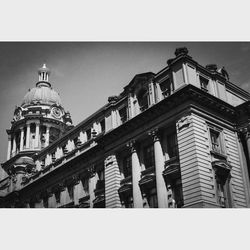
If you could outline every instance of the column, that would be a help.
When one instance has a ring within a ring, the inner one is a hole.
[[[24,144],[23,146],[24,140],[23,141],[24,137],[24,128],[22,127],[19,129],[21,130],[20,143],[20,151],[23,151],[23,148]]]
[[[139,186],[139,182],[141,173],[141,168],[139,159],[138,154],[136,148],[135,141],[133,140],[134,141],[130,141],[127,146],[129,146],[131,150],[132,171],[132,183],[133,191],[132,189],[133,194],[133,198],[134,208],[143,208],[143,201],[141,191]]]
[[[47,125],[46,127],[46,131],[45,142],[45,146],[46,148],[49,144],[49,138],[50,126]]]
[[[35,146],[36,148],[39,147],[39,136],[40,138],[39,133],[40,123],[36,123],[35,139]]]
[[[10,158],[11,152],[11,135],[8,135],[8,143],[7,156],[7,160],[11,159]]]
[[[164,179],[162,173],[164,169],[164,158],[162,149],[159,137],[159,132],[156,128],[156,130],[151,131],[148,133],[152,136],[154,143],[154,148],[155,164],[156,184],[157,193],[158,207],[160,208],[164,208],[168,207],[167,196],[167,191]]]
[[[29,149],[30,147],[30,124],[27,124],[26,139],[26,149]]]
[[[92,168],[90,171],[89,185],[89,189],[90,203],[90,208],[93,208],[93,202],[95,198],[95,195],[94,191],[96,186],[97,180],[97,175]]]
[[[16,150],[16,137],[14,133],[13,138],[13,143],[12,154],[15,154]]]

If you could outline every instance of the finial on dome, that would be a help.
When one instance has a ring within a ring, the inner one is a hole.
[[[39,83],[46,83],[45,85],[43,84],[44,86],[46,85],[47,87],[47,85],[51,86],[49,82],[49,78],[50,72],[49,68],[47,68],[46,63],[45,64],[44,62],[42,67],[38,69],[39,82],[38,82],[40,86],[41,84]]]

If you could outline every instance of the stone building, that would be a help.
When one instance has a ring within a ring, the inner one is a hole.
[[[250,185],[249,181],[250,155],[249,123],[250,113],[250,94],[229,81],[229,75],[224,67],[220,68],[213,64],[202,66],[189,55],[187,48],[178,48],[175,52],[175,57],[167,61],[167,66],[157,73],[148,72],[136,75],[120,94],[108,98],[108,103],[76,126],[73,127],[69,112],[65,112],[58,94],[53,90],[49,81],[49,69],[44,65],[39,71],[39,82],[25,96],[21,106],[15,109],[11,128],[7,130],[8,138],[8,146],[7,161],[2,164],[2,168],[9,175],[0,181],[0,207],[61,208],[175,208],[223,208],[227,207],[242,208],[250,206]]]

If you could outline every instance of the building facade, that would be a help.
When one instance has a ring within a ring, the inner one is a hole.
[[[250,163],[250,139],[249,135],[250,101],[250,94],[229,81],[229,75],[224,67],[219,69],[213,64],[202,66],[189,55],[187,48],[178,48],[175,52],[175,57],[167,61],[167,66],[157,73],[148,72],[136,75],[119,95],[109,97],[106,105],[77,125],[73,127],[69,112],[65,112],[58,94],[53,90],[49,81],[49,71],[45,64],[39,71],[39,82],[25,96],[21,106],[16,108],[11,128],[7,130],[8,138],[8,146],[7,161],[1,165],[8,176],[0,181],[0,206],[11,208],[19,207],[32,208],[229,208],[245,208],[250,206],[250,185],[249,181]]]

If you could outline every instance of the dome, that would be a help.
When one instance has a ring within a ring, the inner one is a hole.
[[[50,87],[46,86],[39,86],[32,88],[25,96],[21,105],[22,106],[26,105],[35,104],[38,102],[42,103],[40,104],[45,104],[50,105],[57,104],[61,106],[61,99],[58,93]]]

